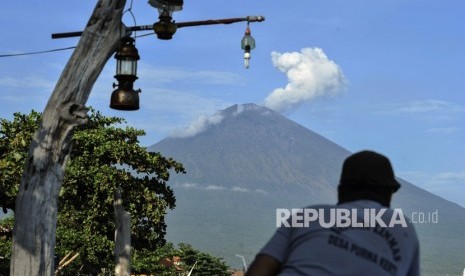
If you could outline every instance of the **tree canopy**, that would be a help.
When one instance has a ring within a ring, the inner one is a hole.
[[[167,210],[175,208],[175,197],[172,190],[167,184],[171,171],[182,174],[184,170],[181,164],[158,153],[148,152],[145,147],[140,146],[138,137],[146,134],[142,131],[129,127],[120,127],[126,122],[121,118],[104,116],[98,112],[91,111],[88,123],[77,128],[73,136],[73,147],[67,164],[64,182],[59,195],[56,253],[58,258],[65,256],[68,252],[80,252],[79,257],[64,270],[62,275],[90,274],[95,275],[105,269],[110,272],[114,266],[114,233],[115,229],[113,199],[115,189],[120,186],[124,209],[131,213],[131,229],[132,265],[135,272],[148,272],[147,270],[160,268],[159,262],[163,255],[185,254],[186,265],[193,265],[192,261],[197,258],[202,259],[197,266],[205,266],[208,262],[224,272],[228,268],[221,260],[200,252],[187,245],[181,245],[179,251],[165,241],[166,225],[164,219]],[[13,120],[0,119],[0,208],[14,210],[15,199],[23,172],[31,139],[40,122],[41,114],[33,111],[29,114],[15,113]],[[9,257],[10,240],[0,237],[0,256]],[[2,224],[6,229],[12,226],[12,219],[6,219]]]

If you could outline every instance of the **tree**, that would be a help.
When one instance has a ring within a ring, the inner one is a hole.
[[[209,254],[200,251],[195,249],[189,244],[180,244],[178,252],[179,256],[187,270],[195,264],[194,270],[192,275],[212,275],[221,276],[232,275],[229,271],[229,267],[219,258],[214,257]]]
[[[88,123],[77,128],[73,137],[73,146],[60,193],[56,246],[58,257],[62,257],[72,250],[81,254],[64,272],[64,276],[67,270],[72,276],[79,272],[86,274],[97,275],[103,267],[111,271],[114,266],[114,234],[115,230],[113,200],[115,188],[121,187],[124,208],[132,214],[131,220],[132,246],[136,252],[135,257],[143,259],[165,243],[164,237],[166,230],[164,219],[166,211],[175,207],[175,198],[172,190],[167,184],[171,170],[178,172],[184,172],[182,165],[157,153],[149,152],[139,145],[138,137],[145,134],[144,131],[129,127],[123,128],[115,127],[124,123],[123,118],[105,117],[98,112],[91,111]],[[12,209],[21,179],[21,172],[26,161],[28,145],[41,119],[41,115],[35,111],[28,115],[15,113],[12,121],[0,119],[0,207]],[[136,269],[139,260],[133,259]]]
[[[87,123],[85,104],[94,84],[108,60],[117,48],[121,38],[129,35],[121,20],[126,0],[98,0],[92,14],[77,46],[70,59],[66,65],[44,110],[41,122],[30,145],[22,178],[15,204],[15,217],[13,239],[13,248],[11,262],[11,275],[54,275],[54,247],[56,236],[56,231],[58,196],[63,180],[65,170],[71,147],[71,139],[75,127]]]
[[[19,187],[32,134],[36,131],[40,117],[39,113],[33,111],[28,115],[17,113],[15,113],[13,121],[10,122],[5,119],[0,119],[0,204],[5,214],[7,209],[14,210],[15,204],[15,200]]]
[[[154,275],[175,275],[176,270],[175,268],[181,269],[185,276],[193,267],[191,276],[204,275],[227,276],[231,275],[230,269],[221,258],[218,258],[207,253],[194,249],[191,245],[183,243],[179,244],[177,249],[172,243],[168,243],[156,250],[155,254],[142,254],[143,258],[135,265],[136,270]],[[162,260],[173,260],[178,257],[181,262],[168,267],[163,264]],[[136,255],[140,254],[142,252],[137,252]]]
[[[0,220],[0,275],[4,276],[9,275],[9,262],[11,255],[11,230],[13,225],[13,221],[12,217],[8,217]]]

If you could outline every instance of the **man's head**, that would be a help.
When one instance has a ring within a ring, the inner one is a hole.
[[[398,190],[401,185],[396,181],[392,167],[388,158],[378,153],[371,151],[361,151],[350,156],[344,161],[338,191],[339,203],[363,199],[367,199],[376,201],[385,206],[389,206],[392,194]]]

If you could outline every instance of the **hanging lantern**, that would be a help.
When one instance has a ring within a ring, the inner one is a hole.
[[[111,96],[110,108],[121,110],[139,110],[139,97],[140,89],[134,91],[133,85],[137,78],[137,62],[140,58],[138,51],[134,44],[134,39],[130,37],[122,38],[120,49],[115,53],[115,58],[117,61],[116,73],[115,77],[118,81],[118,84],[113,84],[113,87],[118,87],[113,92]]]
[[[160,20],[153,25],[153,29],[157,36],[157,38],[164,40],[171,40],[174,34],[177,30],[177,26],[176,25],[172,20],[171,16],[168,16],[166,12],[159,16]]]
[[[247,24],[247,27],[244,35],[241,42],[241,47],[244,51],[244,64],[245,68],[249,68],[249,63],[251,56],[250,51],[255,48],[255,39],[251,36],[251,32],[249,26],[249,24]]]
[[[172,14],[173,12],[182,10],[183,0],[149,0],[149,4],[154,7],[158,9],[159,15],[159,21],[153,25],[154,32],[156,33],[158,38],[164,40],[170,40],[178,28],[172,19]]]

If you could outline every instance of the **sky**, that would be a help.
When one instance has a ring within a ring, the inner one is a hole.
[[[185,1],[183,10],[172,14],[177,22],[262,15],[267,20],[249,25],[257,46],[251,53],[250,68],[245,69],[240,43],[246,28],[245,22],[228,25],[200,26],[179,29],[172,40],[162,41],[151,35],[137,38],[136,43],[141,59],[138,64],[138,78],[134,87],[142,89],[140,110],[129,112],[110,110],[109,103],[115,71],[115,60],[111,58],[97,80],[87,104],[108,116],[124,117],[129,125],[145,130],[147,135],[140,140],[143,145],[149,146],[168,136],[193,133],[206,122],[215,122],[215,112],[235,104],[254,103],[271,108],[353,152],[365,149],[377,150],[390,158],[397,175],[418,186],[465,207],[465,81],[465,37],[463,13],[465,2],[454,0],[325,0],[266,1],[256,0],[203,0],[199,1]],[[0,14],[1,34],[0,55],[23,53],[77,46],[79,38],[51,39],[51,33],[83,31],[97,1],[42,0],[18,1],[4,1]],[[0,58],[0,118],[11,119],[14,112],[43,111],[72,50],[44,54]],[[123,22],[128,26],[154,24],[157,20],[158,12],[145,1],[127,1]],[[135,35],[143,35],[151,32],[139,32]]]

